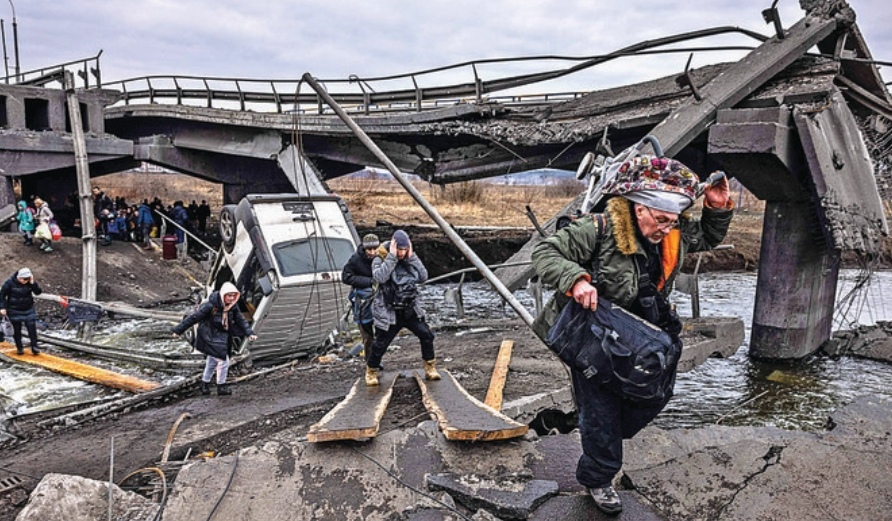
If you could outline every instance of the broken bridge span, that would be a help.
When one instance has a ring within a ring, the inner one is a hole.
[[[683,40],[741,30],[725,27],[644,43],[603,56],[588,58],[569,68],[484,82],[472,62],[473,79],[463,84],[419,89],[415,74],[408,75],[415,88],[393,91],[375,91],[372,79],[350,78],[340,83],[359,92],[335,92],[336,82],[326,82],[336,100],[351,108],[357,122],[403,171],[413,172],[433,183],[450,183],[546,167],[574,169],[585,152],[619,150],[653,133],[666,151],[701,173],[721,168],[767,203],[750,355],[784,359],[806,357],[830,336],[840,253],[853,250],[868,258],[879,251],[881,237],[888,234],[883,201],[889,198],[889,129],[892,124],[892,100],[855,22],[854,12],[844,1],[803,1],[806,16],[786,30],[776,22],[777,34],[770,38],[748,33],[757,42],[742,60],[685,71],[683,75],[599,91],[526,97],[493,95],[507,89],[551,79],[627,55]],[[101,85],[95,71],[85,70],[83,76],[97,81],[78,91],[87,127],[91,174],[97,176],[144,161],[224,184],[224,198],[232,203],[248,192],[325,191],[325,180],[379,164],[321,100],[298,82],[170,76],[141,78]],[[4,130],[0,131],[0,156],[7,181],[0,186],[0,205],[13,202],[10,178],[18,177],[29,194],[52,183],[63,196],[74,186],[74,160],[64,118],[64,93],[39,86],[52,83],[54,72],[42,70],[16,85],[0,85]],[[532,274],[528,268],[505,268],[499,274],[510,288],[521,287]],[[529,255],[537,236],[517,256]],[[573,203],[560,213],[575,211]]]

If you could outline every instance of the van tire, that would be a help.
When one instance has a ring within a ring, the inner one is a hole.
[[[225,205],[221,210],[219,218],[219,231],[225,249],[227,253],[231,253],[235,244],[237,224],[236,215],[236,205]]]

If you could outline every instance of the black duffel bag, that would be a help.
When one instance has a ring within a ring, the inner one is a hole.
[[[603,298],[599,298],[597,309],[593,311],[584,308],[574,300],[570,300],[548,333],[545,343],[564,363],[621,396],[638,401],[659,401],[665,399],[672,390],[677,363],[681,353],[681,344],[661,329]]]

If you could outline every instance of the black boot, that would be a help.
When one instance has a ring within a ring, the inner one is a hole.
[[[37,355],[40,354],[40,351],[36,348],[32,346],[31,349],[33,355]]]
[[[20,355],[24,355],[24,348],[17,348],[17,354]]]
[[[201,384],[201,394],[204,395],[208,395],[210,394],[210,390],[209,383],[207,382],[202,381]]]
[[[225,396],[231,395],[232,391],[231,387],[227,384],[221,384],[218,388],[218,395]]]

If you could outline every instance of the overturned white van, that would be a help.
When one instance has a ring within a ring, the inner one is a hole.
[[[341,269],[356,249],[359,241],[350,213],[342,199],[334,195],[263,194],[246,196],[238,205],[224,205],[220,215],[221,248],[210,274],[206,289],[207,293],[217,290],[227,281],[234,283],[242,293],[241,308],[259,338],[248,346],[255,362],[269,364],[318,353],[335,330],[348,304],[348,287],[341,283]]]

